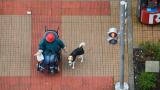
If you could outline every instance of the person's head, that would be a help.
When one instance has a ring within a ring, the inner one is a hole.
[[[53,33],[48,33],[46,36],[46,41],[50,43],[54,41],[55,39],[55,37]]]

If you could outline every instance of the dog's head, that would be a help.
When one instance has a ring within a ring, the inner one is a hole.
[[[73,59],[73,56],[70,55],[69,57],[68,55],[68,62],[71,67]]]

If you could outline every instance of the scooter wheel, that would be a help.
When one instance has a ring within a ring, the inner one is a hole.
[[[52,74],[52,75],[56,73],[55,70],[50,70],[50,74]]]

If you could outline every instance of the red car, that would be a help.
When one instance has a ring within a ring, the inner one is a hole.
[[[139,19],[141,23],[145,24],[152,25],[160,23],[160,0],[138,0],[137,11],[137,16]]]

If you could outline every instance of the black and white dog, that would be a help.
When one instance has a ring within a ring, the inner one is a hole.
[[[72,51],[72,52],[68,57],[68,62],[71,67],[72,65],[72,69],[74,69],[75,61],[77,57],[81,59],[81,64],[83,61],[84,50],[85,42],[82,42],[78,45],[80,46]]]

